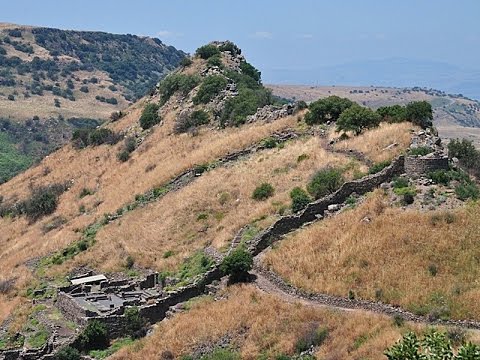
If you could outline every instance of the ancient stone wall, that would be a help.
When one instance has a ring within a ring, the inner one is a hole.
[[[449,164],[448,157],[444,155],[429,154],[425,156],[407,156],[405,159],[405,170],[406,174],[410,177],[418,177],[426,175],[430,172],[438,170],[449,170]]]
[[[86,324],[86,320],[85,319],[87,315],[83,309],[76,303],[70,295],[63,292],[58,292],[56,301],[55,306],[62,312],[67,319],[75,322],[82,326]]]

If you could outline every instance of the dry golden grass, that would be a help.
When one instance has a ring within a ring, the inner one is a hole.
[[[410,123],[405,122],[393,124],[382,123],[379,127],[369,131],[361,136],[353,137],[347,140],[336,143],[335,148],[339,150],[347,150],[352,149],[361,152],[374,162],[379,162],[392,159],[397,156],[409,146],[411,139],[411,129],[416,128]],[[390,149],[385,149],[392,144],[398,144]]]
[[[480,245],[478,241],[480,234],[480,208],[478,204],[457,210],[448,217],[442,212],[422,213],[387,207],[383,193],[377,191],[358,207],[299,231],[282,242],[266,256],[265,263],[294,285],[311,291],[346,296],[351,289],[357,297],[374,300],[378,298],[383,301],[399,305],[418,313],[438,313],[455,318],[469,318],[480,319],[480,306],[477,300],[480,294],[479,271]],[[361,221],[366,217],[370,218],[371,222]]]
[[[17,287],[22,288],[32,277],[25,265],[26,260],[59,250],[80,237],[78,229],[82,229],[106,213],[113,213],[120,207],[134,199],[135,195],[162,184],[193,165],[212,161],[230,152],[239,150],[257,142],[275,132],[296,124],[296,117],[290,117],[268,124],[254,124],[247,126],[222,130],[203,129],[196,137],[185,135],[176,136],[171,134],[173,115],[165,116],[165,125],[155,129],[132,155],[131,159],[126,163],[120,163],[115,156],[122,145],[92,147],[79,151],[67,146],[47,157],[40,164],[0,186],[0,192],[7,202],[14,199],[22,199],[29,196],[30,188],[60,182],[73,181],[72,188],[61,196],[58,208],[55,213],[31,225],[23,218],[10,219],[6,218],[0,219],[1,232],[0,237],[0,273],[2,278],[17,278]],[[128,110],[128,115],[110,126],[117,131],[126,130],[138,124],[138,119],[141,113],[141,107],[137,104]],[[45,234],[41,230],[42,226],[50,221],[55,216],[61,216],[68,220],[66,224]],[[79,195],[84,187],[94,190],[95,194],[79,200]],[[79,214],[79,205],[85,205],[87,214]],[[147,167],[154,168],[146,173]],[[48,168],[50,172],[43,172]]]
[[[195,348],[203,344],[213,343],[226,334],[233,335],[233,346],[238,348],[243,359],[258,359],[261,354],[271,359],[280,354],[294,354],[296,342],[312,325],[328,329],[328,337],[316,355],[319,359],[383,359],[383,351],[401,337],[401,333],[413,326],[408,324],[402,328],[395,327],[392,320],[386,317],[358,312],[339,312],[320,307],[314,307],[283,302],[280,298],[260,292],[249,285],[232,287],[227,292],[228,298],[219,301],[205,300],[194,305],[192,309],[160,324],[151,336],[142,340],[130,348],[123,348],[111,358],[119,360],[160,359],[163,351],[171,351],[177,359],[192,352]]]
[[[172,269],[182,263],[183,259],[199,249],[211,244],[218,249],[228,244],[241,227],[263,216],[275,215],[281,207],[288,207],[290,203],[289,193],[294,186],[304,187],[313,173],[320,168],[326,166],[344,166],[352,162],[346,156],[330,153],[321,148],[321,139],[311,137],[287,143],[284,148],[268,150],[236,163],[210,171],[186,187],[168,194],[158,201],[147,206],[129,213],[120,220],[104,227],[97,235],[97,243],[86,252],[80,255],[72,265],[86,264],[97,267],[104,271],[117,270],[123,265],[128,254],[132,255],[140,266],[159,269]],[[275,194],[265,202],[252,199],[253,190],[263,182],[269,182],[275,187]],[[307,154],[310,158],[300,162],[296,161],[301,154]],[[168,251],[174,254],[165,260],[162,255]],[[359,171],[367,170],[359,166]]]

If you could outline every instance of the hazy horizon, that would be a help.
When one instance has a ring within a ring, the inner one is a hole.
[[[348,0],[339,4],[328,1],[301,0],[294,3],[268,1],[258,2],[249,0],[238,3],[226,3],[216,0],[192,3],[185,1],[152,3],[142,0],[133,3],[125,0],[96,2],[89,0],[78,3],[58,3],[52,0],[37,2],[30,0],[17,0],[3,5],[1,21],[25,25],[54,27],[65,29],[101,31],[157,37],[167,44],[190,53],[199,46],[210,41],[228,39],[237,43],[255,66],[262,71],[264,82],[320,85],[427,86],[480,99],[480,67],[476,64],[480,54],[480,30],[477,25],[476,14],[480,13],[480,3],[472,0],[457,2],[446,0],[421,2],[410,0],[394,3],[369,0],[360,2]],[[401,65],[391,59],[403,59]]]

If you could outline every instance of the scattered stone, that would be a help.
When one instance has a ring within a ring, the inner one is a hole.
[[[328,211],[333,212],[340,210],[341,206],[340,204],[330,204],[332,205],[328,205]]]

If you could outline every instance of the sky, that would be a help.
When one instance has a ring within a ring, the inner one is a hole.
[[[297,0],[293,1],[253,0],[225,1],[213,0],[194,1],[98,0],[65,1],[43,0],[2,0],[0,21],[29,25],[55,27],[64,29],[91,30],[152,36],[157,37],[168,44],[190,53],[201,45],[213,40],[230,39],[239,45],[250,62],[260,69],[266,82],[283,82],[288,71],[293,82],[297,81],[295,71],[312,71],[322,67],[396,58],[444,63],[466,70],[480,70],[480,27],[478,23],[480,0],[316,0]]]

